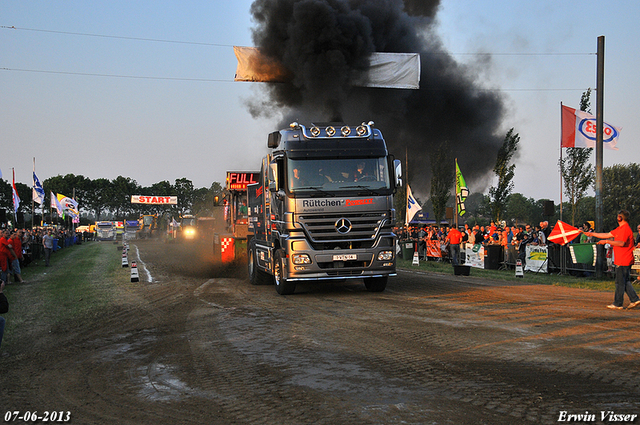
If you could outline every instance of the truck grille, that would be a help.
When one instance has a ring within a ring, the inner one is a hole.
[[[366,213],[364,214],[337,214],[315,215],[298,215],[298,221],[302,226],[309,237],[311,243],[316,250],[322,250],[339,248],[344,249],[369,248],[373,246],[379,233],[383,231],[391,232],[391,226],[387,213]]]

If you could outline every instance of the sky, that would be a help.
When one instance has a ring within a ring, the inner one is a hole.
[[[144,187],[163,180],[190,179],[197,188],[224,181],[227,170],[259,170],[260,160],[267,151],[267,134],[278,129],[278,118],[252,118],[246,102],[259,94],[261,83],[233,82],[236,65],[232,45],[252,46],[251,0],[221,1],[67,1],[45,2],[0,0],[0,171],[8,181],[14,168],[16,181],[30,186],[34,159],[36,172],[41,181],[56,175],[76,174],[93,179],[128,176]],[[604,120],[622,129],[617,151],[604,151],[604,165],[640,163],[640,146],[636,142],[640,129],[636,108],[640,95],[640,25],[640,1],[531,2],[442,0],[434,28],[446,49],[459,63],[473,65],[479,86],[502,93],[508,110],[502,126],[504,135],[511,127],[521,136],[513,190],[529,198],[560,200],[560,179],[557,165],[560,154],[560,103],[577,109],[583,92],[596,86],[597,37],[605,36]],[[484,190],[497,182],[486,180],[467,182],[471,191]],[[429,188],[412,188],[414,193],[426,200]],[[591,107],[596,112],[595,89]]]

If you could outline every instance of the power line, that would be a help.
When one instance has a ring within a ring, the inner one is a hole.
[[[221,47],[233,47],[233,45],[212,43],[198,42],[174,40],[161,39],[137,37],[121,36],[98,34],[61,31],[39,29],[15,27],[16,26],[0,26],[1,29],[12,29],[17,30],[39,32],[59,34],[92,37],[116,39],[130,40],[154,42],[170,43],[179,44],[197,45]]]
[[[88,33],[39,29],[1,25],[0,29],[11,29],[15,30],[39,32],[90,37],[106,38],[141,41],[181,44],[210,46],[221,47],[232,47],[235,45],[229,44],[211,43],[162,39],[139,37],[122,36]],[[423,52],[426,54],[440,55],[469,56],[587,56],[596,55],[596,52],[502,52]]]
[[[39,70],[28,69],[10,68],[2,67],[0,70],[7,71],[38,73],[63,75],[82,76],[99,77],[122,78],[137,79],[158,80],[181,81],[218,82],[234,82],[233,80],[223,79],[190,78],[176,77],[160,77],[146,76],[124,75],[112,74],[90,73],[73,72],[63,71]]]
[[[82,76],[95,77],[139,79],[152,80],[205,82],[236,82],[235,80],[225,79],[192,78],[176,77],[161,77],[147,76],[125,75],[114,74],[90,73],[63,71],[40,70],[0,67],[0,71],[24,72],[31,73],[53,74],[60,75]],[[492,88],[465,88],[461,89],[449,88],[428,88],[424,87],[419,90],[430,91],[458,91],[463,90],[474,91],[497,92],[542,92],[565,91],[578,91],[583,92],[585,88]]]

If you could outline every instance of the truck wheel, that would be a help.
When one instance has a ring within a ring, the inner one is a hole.
[[[284,277],[285,263],[286,258],[282,249],[280,249],[275,252],[274,265],[274,277],[276,289],[277,293],[281,295],[290,295],[294,293],[295,289],[295,284],[287,282],[286,278]]]
[[[251,285],[261,285],[272,284],[273,282],[270,275],[259,269],[255,255],[255,250],[253,245],[248,251],[248,269],[250,281]]]
[[[364,281],[366,288],[369,292],[381,292],[385,290],[388,280],[388,276],[381,277],[377,277],[365,278]]]

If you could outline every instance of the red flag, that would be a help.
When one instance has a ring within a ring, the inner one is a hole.
[[[558,220],[553,230],[547,239],[552,242],[562,245],[566,244],[572,240],[580,234],[580,230],[568,224]]]
[[[20,201],[15,184],[15,172],[12,168],[13,174],[12,191],[14,210],[14,216],[16,216],[18,208],[19,208]],[[17,222],[16,225],[17,227]]]
[[[575,147],[575,124],[576,118],[575,114],[576,110],[563,105],[561,105],[561,128],[562,132],[561,141],[561,147],[566,148],[572,147],[571,148]]]

